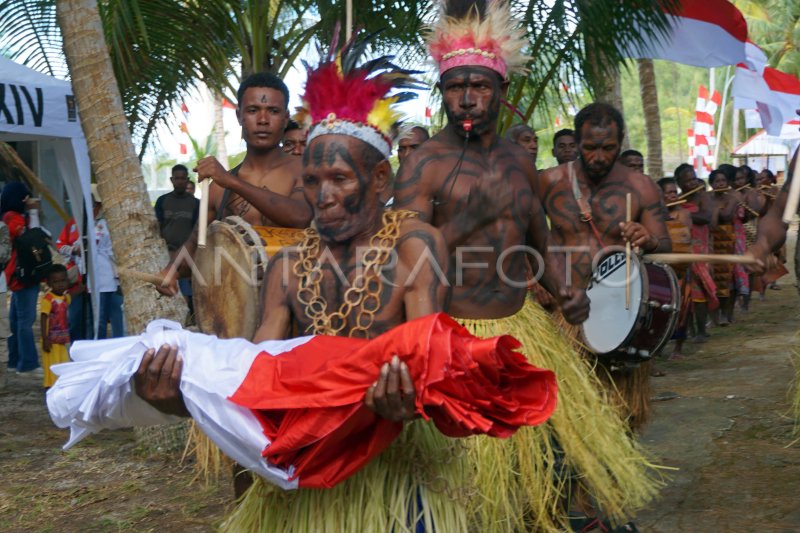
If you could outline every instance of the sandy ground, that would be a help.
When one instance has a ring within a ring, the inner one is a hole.
[[[794,441],[789,413],[789,392],[794,373],[789,352],[799,344],[793,337],[800,325],[800,300],[791,274],[780,281],[781,291],[769,291],[763,303],[754,297],[749,314],[739,314],[737,322],[728,328],[714,328],[707,344],[687,344],[687,360],[661,363],[668,376],[654,379],[656,397],[673,398],[656,402],[654,420],[642,438],[658,463],[674,468],[658,502],[635,518],[641,532],[773,531],[800,531],[800,443]],[[213,531],[230,504],[229,478],[210,488],[194,482],[191,465],[180,465],[179,454],[156,453],[141,449],[131,431],[113,431],[92,437],[65,453],[60,448],[68,434],[54,427],[47,415],[41,383],[34,378],[7,374],[4,361],[0,366],[0,531]],[[0,360],[7,360],[3,345]]]

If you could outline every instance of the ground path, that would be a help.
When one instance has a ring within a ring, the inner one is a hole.
[[[636,520],[642,532],[699,532],[800,531],[800,443],[793,443],[788,393],[794,374],[789,352],[798,345],[793,336],[800,326],[800,302],[792,275],[781,280],[782,291],[769,291],[763,303],[754,298],[750,311],[730,327],[711,329],[712,338],[705,344],[687,344],[687,360],[662,365],[668,376],[655,379],[655,394],[673,399],[656,403],[654,420],[643,436],[645,443],[662,464],[676,467],[656,506],[641,513]],[[190,483],[193,474],[190,466],[177,466],[176,455],[154,454],[140,449],[131,431],[107,432],[90,438],[66,453],[60,450],[67,433],[54,427],[48,418],[39,381],[5,373],[5,349],[0,349],[0,531],[213,531],[230,504],[229,480],[210,488]]]

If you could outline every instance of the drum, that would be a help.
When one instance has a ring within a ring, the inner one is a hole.
[[[198,326],[203,333],[213,334],[221,338],[242,338],[251,339],[260,322],[260,288],[269,257],[277,252],[280,248],[298,243],[302,237],[302,230],[270,227],[253,227],[240,217],[231,216],[210,224],[207,233],[207,245],[202,248],[198,247],[194,259],[196,268],[193,269],[192,285],[195,313]]]
[[[581,326],[583,340],[586,346],[604,362],[612,366],[636,367],[656,354],[671,337],[677,322],[680,298],[677,278],[673,270],[667,265],[643,261],[635,255],[631,255],[630,307],[625,309],[625,285],[626,273],[624,252],[613,252],[603,257],[596,268],[586,295],[590,300],[590,316]]]

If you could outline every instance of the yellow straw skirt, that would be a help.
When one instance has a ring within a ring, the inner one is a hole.
[[[547,312],[529,299],[514,316],[492,320],[457,319],[476,336],[485,337],[508,334],[522,342],[524,353],[533,365],[554,370],[558,380],[558,405],[548,424],[523,428],[509,439],[471,439],[467,441],[476,484],[481,498],[470,514],[480,531],[551,531],[568,527],[567,512],[569,494],[587,493],[604,515],[614,519],[623,519],[652,500],[663,483],[637,443],[630,436],[626,424],[606,399],[603,387],[586,358],[580,356]],[[575,476],[582,490],[569,490],[566,476]]]
[[[428,532],[464,532],[469,530],[468,506],[474,495],[463,440],[444,437],[432,423],[419,420],[408,424],[398,439],[383,453],[349,479],[330,489],[303,489],[284,491],[258,477],[220,529],[231,532],[320,533],[364,533],[413,532],[420,522]]]
[[[564,334],[572,343],[574,349],[584,357],[594,369],[598,378],[603,385],[608,399],[616,408],[619,414],[628,424],[632,431],[639,432],[649,420],[650,412],[651,380],[650,375],[652,365],[651,361],[646,362],[635,368],[627,368],[613,371],[598,361],[596,356],[585,347],[580,340],[580,328],[567,322],[559,313],[555,319]]]

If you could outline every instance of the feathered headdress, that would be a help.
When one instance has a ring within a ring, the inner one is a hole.
[[[483,66],[497,72],[505,79],[512,73],[525,71],[524,65],[529,58],[522,51],[527,43],[521,23],[512,18],[508,0],[440,0],[438,20],[428,27],[427,37],[429,52],[439,68],[440,74],[458,66]]]
[[[321,63],[314,69],[304,62],[308,73],[303,100],[303,112],[307,115],[310,126],[308,137],[309,144],[316,136],[328,134],[348,135],[359,139],[374,147],[387,157],[392,153],[392,127],[402,115],[392,108],[395,104],[415,98],[417,94],[407,91],[388,94],[397,89],[425,89],[413,76],[417,71],[403,70],[391,62],[394,56],[383,56],[358,65],[374,33],[357,41],[355,36],[337,52],[336,47],[336,36],[328,54],[321,53]]]

